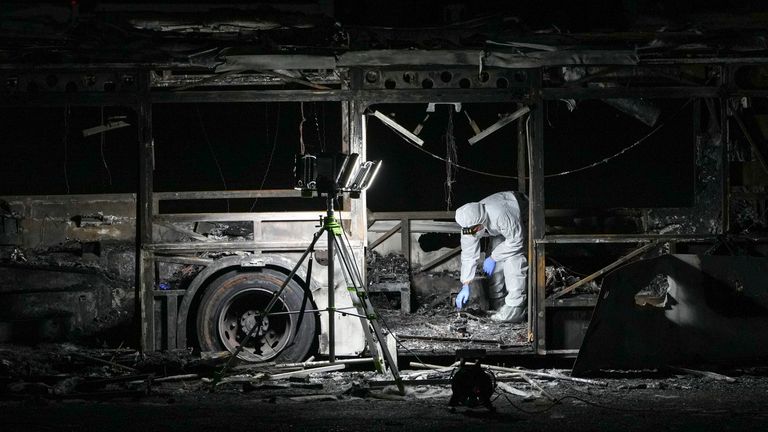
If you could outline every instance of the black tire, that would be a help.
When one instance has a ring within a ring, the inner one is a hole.
[[[266,307],[274,292],[278,291],[286,278],[285,274],[269,269],[262,269],[258,271],[247,272],[236,270],[229,271],[216,278],[208,287],[201,301],[197,316],[197,331],[201,351],[227,351],[234,352],[249,330],[253,328],[257,317]],[[303,289],[297,282],[292,280],[286,286],[271,312],[295,312],[270,315],[263,320],[259,338],[251,338],[239,355],[242,360],[257,362],[264,361],[297,362],[306,358],[316,338],[316,319],[313,312],[298,313],[301,309],[304,301],[306,310],[314,309],[311,299],[305,298]]]

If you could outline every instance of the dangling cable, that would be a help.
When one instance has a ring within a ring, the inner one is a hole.
[[[313,102],[313,106],[314,110],[313,117],[317,135],[318,144],[322,152],[325,152],[325,141],[324,136],[321,136],[319,121],[318,116],[318,106],[316,102]]]
[[[457,163],[457,148],[454,134],[453,111],[452,107],[449,107],[448,112],[448,122],[445,133],[446,153],[446,159],[445,163],[446,171],[445,190],[446,210],[450,212],[452,205],[452,194],[453,196],[452,186],[455,182],[456,170],[455,164]]]
[[[549,178],[563,176],[589,169],[605,164],[631,150],[644,142],[660,130],[681,113],[682,113],[684,108],[692,102],[693,97],[681,105],[676,112],[671,115],[665,122],[659,124],[644,135],[626,147],[610,156],[604,158],[597,161],[581,167],[552,174],[545,174],[543,178]],[[491,177],[510,179],[517,179],[518,177],[487,172],[470,168],[453,162],[453,166],[462,170]],[[408,144],[418,150],[436,159],[447,162],[446,158],[437,155],[411,141],[410,139],[395,131]]]
[[[273,158],[276,148],[279,128],[280,114],[280,105],[278,102],[276,113],[276,125],[274,135],[274,139],[267,166],[263,177],[258,189],[260,192],[263,188],[268,176]],[[265,104],[265,120],[266,138],[266,142],[269,143],[269,130],[268,126],[269,122],[268,110],[268,106],[269,105]],[[258,196],[252,204],[249,211],[252,212],[255,206],[258,201]]]
[[[306,121],[305,115],[304,112],[304,102],[300,102],[300,106],[301,120],[299,126],[299,132],[300,150],[300,154],[305,154],[305,145],[303,137],[303,126]]]
[[[322,128],[322,147],[323,151],[325,151],[327,147],[326,130],[326,116],[325,105],[321,103],[320,108],[321,106]]]
[[[228,190],[227,184],[224,175],[217,157],[215,152],[211,144],[201,115],[197,104],[195,104],[195,108],[202,132],[207,146],[212,156],[220,177],[223,184],[224,190]],[[226,200],[227,208],[227,212],[231,211],[230,210],[230,204],[229,199]]]

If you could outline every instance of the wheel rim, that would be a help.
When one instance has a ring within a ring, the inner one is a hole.
[[[234,352],[255,324],[256,320],[267,306],[273,295],[272,291],[260,288],[253,288],[242,291],[228,301],[223,307],[218,320],[218,333],[221,342],[228,351]],[[293,314],[283,313],[275,315],[274,314],[288,311],[285,303],[279,297],[269,315],[263,318],[260,324],[261,329],[254,331],[254,336],[258,331],[259,337],[252,336],[238,356],[244,360],[253,361],[265,361],[274,358],[288,345],[294,332],[296,318]]]

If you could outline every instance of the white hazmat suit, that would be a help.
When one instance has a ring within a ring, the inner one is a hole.
[[[520,202],[514,192],[498,192],[476,203],[468,203],[455,210],[455,220],[461,226],[467,228],[481,224],[482,228],[473,235],[461,235],[461,284],[469,284],[474,277],[481,251],[480,238],[491,237],[492,252],[490,256],[496,263],[490,283],[490,296],[502,297],[505,286],[504,306],[491,318],[497,321],[519,322],[525,319],[527,304],[526,278],[528,265],[525,254],[526,246],[526,229],[523,222],[526,218],[526,202],[522,200],[523,206],[522,212]]]

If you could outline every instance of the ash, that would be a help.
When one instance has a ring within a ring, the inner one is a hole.
[[[528,334],[527,323],[514,324],[492,322],[489,316],[493,313],[470,308],[458,313],[453,306],[445,304],[438,305],[425,305],[413,313],[407,314],[397,310],[377,308],[377,310],[386,325],[400,341],[400,349],[436,353],[452,353],[457,349],[484,349],[488,351],[503,350],[528,346]],[[418,339],[412,339],[408,337],[413,335]]]
[[[408,261],[404,255],[391,253],[384,256],[375,251],[373,251],[367,254],[366,259],[369,283],[398,282],[408,282],[410,275],[410,270]]]

